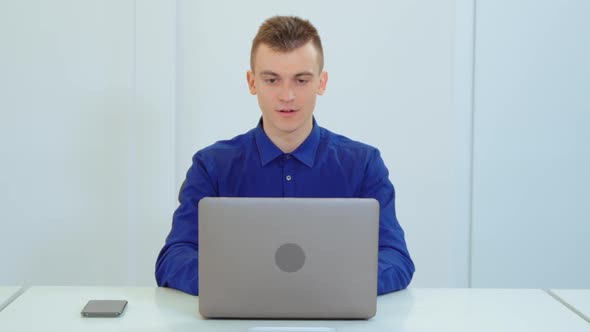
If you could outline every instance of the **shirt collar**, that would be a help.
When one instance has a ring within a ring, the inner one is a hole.
[[[296,148],[291,154],[295,158],[307,166],[311,168],[314,164],[316,152],[320,142],[320,129],[316,122],[315,118],[313,118],[313,127],[311,132],[301,145]],[[262,166],[265,166],[278,157],[284,154],[270,139],[263,130],[262,119],[261,118],[254,132],[255,139],[261,161]]]

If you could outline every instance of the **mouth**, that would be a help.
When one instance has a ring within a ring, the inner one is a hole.
[[[299,110],[293,109],[278,109],[277,111],[281,113],[287,114],[292,113],[294,113],[298,111]]]

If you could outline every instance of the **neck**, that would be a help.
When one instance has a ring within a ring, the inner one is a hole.
[[[271,141],[284,153],[291,153],[301,145],[310,134],[313,128],[313,122],[305,125],[292,132],[283,132],[269,128],[268,129],[263,121],[263,128],[265,132]]]

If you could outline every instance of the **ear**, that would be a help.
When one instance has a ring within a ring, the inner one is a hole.
[[[320,75],[320,82],[317,93],[319,95],[323,95],[326,89],[326,87],[328,79],[328,73],[325,71],[323,71]]]
[[[247,72],[247,81],[250,93],[253,95],[256,95],[256,90],[254,77],[254,73],[250,70],[248,71]]]

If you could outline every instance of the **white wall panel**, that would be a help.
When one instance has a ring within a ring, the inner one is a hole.
[[[474,156],[472,286],[479,287],[590,288],[590,267],[587,256],[590,251],[590,232],[588,194],[590,183],[590,98],[590,20],[590,1],[477,1],[474,133]]]
[[[134,10],[132,1],[83,2],[71,1],[15,1],[2,3],[0,11],[0,37],[2,41],[0,91],[2,164],[0,174],[2,184],[0,218],[4,229],[1,233],[3,272],[3,283],[118,283],[126,281],[126,273],[112,273],[109,268],[126,266],[127,176],[130,133],[128,111],[133,108]]]
[[[469,108],[453,108],[455,15],[454,1],[400,1],[328,2],[308,1],[288,2],[266,1],[246,2],[224,1],[179,1],[178,88],[178,119],[177,188],[182,181],[195,151],[218,140],[230,138],[255,126],[260,114],[256,99],[248,93],[246,82],[251,42],[259,26],[265,19],[274,15],[298,15],[310,20],[319,30],[325,48],[325,69],[330,73],[326,95],[319,98],[315,114],[320,125],[380,148],[396,187],[398,217],[406,232],[410,251],[416,263],[417,269],[413,286],[466,286],[468,273],[468,234],[469,154],[470,142],[465,140],[470,134]]]
[[[0,255],[3,266],[0,281],[4,284],[152,284],[155,257],[169,226],[169,216],[173,208],[174,136],[174,62],[175,6],[155,1],[144,1],[136,7],[134,1],[27,1],[4,1],[0,6],[0,147],[2,151],[0,205]]]
[[[127,246],[129,279],[136,285],[155,285],[154,271],[156,258],[170,229],[172,215],[177,203],[177,190],[174,184],[176,141],[176,2],[167,0],[136,0],[135,77],[135,107],[133,113],[129,112],[133,123],[132,134],[135,153],[132,158],[135,163],[129,170],[129,210],[132,214],[128,218],[129,242]]]

